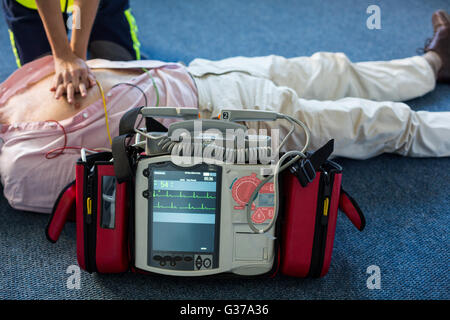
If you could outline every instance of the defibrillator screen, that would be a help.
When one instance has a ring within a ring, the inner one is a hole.
[[[203,164],[188,168],[178,167],[169,162],[149,166],[149,189],[151,193],[149,199],[149,248],[153,253],[158,252],[172,252],[205,254],[215,252],[218,245],[220,197],[220,167]]]

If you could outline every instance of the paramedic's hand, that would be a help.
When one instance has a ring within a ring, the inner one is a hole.
[[[55,57],[55,74],[52,85],[50,90],[55,92],[55,98],[58,99],[66,93],[67,100],[70,104],[74,103],[74,96],[78,93],[84,98],[87,94],[87,89],[88,89],[96,84],[95,77],[85,61],[72,53],[63,58],[59,57]]]

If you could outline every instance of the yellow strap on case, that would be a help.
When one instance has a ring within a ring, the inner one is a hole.
[[[92,214],[92,200],[89,196],[87,199],[87,214],[90,215]]]
[[[329,198],[327,198],[329,197],[325,198],[324,203],[323,216],[327,216],[328,215],[329,205]]]

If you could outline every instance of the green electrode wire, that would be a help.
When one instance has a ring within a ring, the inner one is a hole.
[[[146,72],[146,73],[150,78],[153,84],[154,90],[155,88],[156,98],[156,107],[160,106],[159,105],[159,92],[154,79],[150,73],[146,68],[142,68],[142,70]]]

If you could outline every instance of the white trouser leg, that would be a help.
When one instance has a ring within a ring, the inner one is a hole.
[[[219,76],[207,75],[196,79],[199,95],[200,110],[205,117],[218,114],[221,107],[240,109],[250,109],[271,110],[290,115],[304,122],[311,131],[312,135],[310,150],[316,150],[330,139],[335,138],[335,155],[359,159],[363,159],[375,156],[385,152],[395,153],[407,156],[425,157],[432,156],[450,156],[450,112],[414,112],[405,103],[385,102],[379,102],[356,98],[346,98],[335,101],[324,101],[300,99],[295,91],[291,88],[277,86],[270,80],[255,77],[242,73],[230,73]],[[301,129],[297,129],[294,137],[287,144],[287,150],[300,150],[304,142],[304,136]],[[281,138],[290,129],[290,125],[284,121],[262,123],[259,127],[272,129],[281,128]],[[256,123],[248,123],[249,127],[256,128]]]
[[[196,59],[189,66],[189,71],[195,76],[201,76],[208,73],[221,74],[235,70],[241,70],[257,77],[269,79],[278,86],[291,87],[302,99],[331,100],[336,100],[346,97],[356,97],[378,101],[404,101],[421,96],[433,90],[435,86],[435,76],[432,68],[428,62],[421,56],[389,61],[379,61],[352,63],[344,53],[334,53],[320,52],[308,57],[286,58],[274,55],[254,58],[238,57],[215,61]]]

